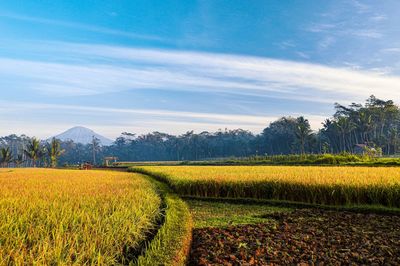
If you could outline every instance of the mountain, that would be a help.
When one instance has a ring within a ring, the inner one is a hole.
[[[99,139],[101,143],[101,145],[106,146],[110,145],[114,142],[112,140],[98,134],[92,130],[87,128],[78,126],[79,127],[74,127],[58,135],[54,136],[55,138],[60,140],[63,141],[71,140],[77,143],[87,144],[92,143],[93,136]]]

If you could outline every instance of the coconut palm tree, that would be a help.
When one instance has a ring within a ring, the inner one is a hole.
[[[14,158],[14,162],[16,166],[16,167],[20,168],[19,167],[25,162],[23,154],[19,154],[15,157],[17,158]]]
[[[51,141],[51,142],[47,148],[47,153],[50,159],[50,163],[52,168],[56,168],[58,159],[65,151],[66,150],[62,150],[61,147],[60,141],[54,138]]]
[[[336,125],[338,129],[342,136],[342,150],[343,152],[347,150],[346,139],[346,135],[351,133],[356,127],[356,125],[347,117],[339,117],[336,122]],[[350,141],[351,140],[347,141],[350,142]],[[348,148],[351,149],[351,147]]]
[[[361,132],[361,137],[362,141],[366,143],[369,141],[368,136],[369,132],[372,130],[373,126],[372,116],[365,111],[360,111],[357,123],[359,128]]]
[[[311,134],[312,130],[311,131],[310,126],[308,120],[301,116],[296,119],[297,125],[295,134],[300,144],[300,146],[301,154],[304,155],[305,153],[305,146],[306,142],[309,138]]]
[[[93,161],[93,165],[96,165],[96,155],[97,151],[101,150],[100,149],[100,140],[94,136],[92,136],[92,149]]]
[[[2,167],[7,167],[12,161],[12,157],[13,159],[12,153],[9,147],[5,148],[1,148],[0,150],[1,158],[1,163]]]
[[[24,150],[25,155],[32,160],[33,166],[34,167],[36,167],[36,164],[37,160],[41,158],[43,154],[43,151],[40,144],[40,140],[36,139],[37,138],[32,138],[30,142],[28,143],[27,147],[28,148]]]

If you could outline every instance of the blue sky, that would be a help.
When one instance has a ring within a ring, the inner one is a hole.
[[[319,127],[324,118],[333,114],[333,102],[344,103],[361,102],[372,94],[387,99],[399,100],[400,93],[400,2],[395,0],[379,1],[334,0],[330,1],[235,0],[217,1],[133,1],[70,0],[66,1],[34,0],[28,1],[15,0],[0,2],[0,134],[21,133],[45,138],[77,125],[87,126],[108,137],[116,137],[122,132],[146,133],[157,130],[178,135],[192,129],[198,131],[240,127],[258,133],[273,120],[284,115],[305,115],[315,130]]]

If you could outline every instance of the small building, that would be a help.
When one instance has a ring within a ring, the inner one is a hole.
[[[85,163],[81,165],[80,169],[83,170],[91,170],[93,169],[93,165],[88,162],[85,162]]]
[[[367,150],[374,151],[375,151],[375,148],[368,146],[370,145],[364,144],[355,144],[353,148],[353,150],[354,154],[363,155],[365,155],[367,151]]]
[[[117,157],[113,157],[109,156],[111,157],[104,157],[104,164],[106,167],[110,166],[110,162],[116,163],[118,159]]]

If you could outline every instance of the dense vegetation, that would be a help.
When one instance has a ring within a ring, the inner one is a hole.
[[[132,133],[124,133],[110,146],[101,146],[97,143],[85,145],[70,141],[61,143],[60,151],[66,151],[59,155],[59,163],[64,164],[74,164],[95,161],[94,157],[100,158],[97,163],[106,156],[116,156],[121,161],[193,161],[232,157],[246,157],[295,154],[356,153],[366,153],[374,156],[382,154],[387,155],[393,155],[399,153],[400,135],[400,108],[390,100],[386,101],[371,96],[364,105],[360,104],[353,104],[346,106],[335,104],[336,111],[332,117],[326,120],[319,131],[313,133],[307,119],[303,117],[283,117],[271,123],[258,135],[242,129],[228,130],[220,130],[216,132],[209,132],[205,131],[197,134],[191,131],[179,136],[175,136],[164,133],[156,132],[138,136]],[[26,136],[11,135],[0,139],[0,145],[3,149],[0,158],[3,166],[12,165],[32,165],[35,159],[39,165],[49,165],[53,164],[49,150],[37,154],[37,159],[26,152],[33,140]],[[49,144],[41,143],[43,147]]]
[[[163,180],[180,195],[202,197],[251,198],[281,200],[310,203],[314,204],[339,205],[365,204],[382,205],[390,207],[400,207],[400,173],[397,168],[392,167],[382,168],[358,167],[347,167],[283,166],[144,166],[140,168],[133,168],[136,172],[148,174]]]
[[[0,265],[109,265],[128,264],[137,250],[147,238],[148,232],[156,227],[156,222],[159,212],[161,200],[151,183],[138,175],[134,179],[132,174],[108,171],[84,171],[35,169],[21,170],[0,170]]]
[[[279,155],[253,156],[241,158],[229,158],[213,160],[194,161],[172,162],[120,162],[115,164],[115,166],[127,166],[150,165],[314,165],[337,166],[400,166],[400,158],[384,157],[378,157],[367,155],[369,154],[360,155],[348,153],[334,154],[330,154],[303,154]]]

